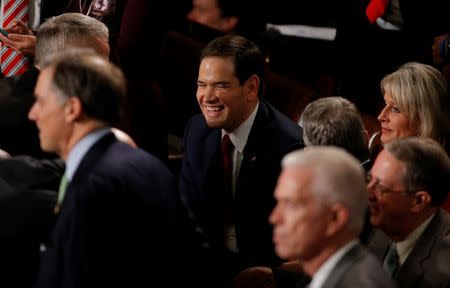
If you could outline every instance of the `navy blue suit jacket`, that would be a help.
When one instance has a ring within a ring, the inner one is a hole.
[[[272,242],[272,228],[268,221],[269,216],[275,204],[273,193],[281,167],[281,159],[287,153],[296,149],[304,147],[301,128],[266,102],[262,100],[260,104],[243,153],[243,158],[236,186],[233,204],[233,212],[239,250],[239,268],[256,265],[272,265],[278,262]],[[222,202],[223,188],[223,173],[221,151],[221,130],[208,128],[204,115],[200,114],[192,118],[187,127],[184,138],[184,153],[179,186],[182,199],[196,225],[199,239],[204,247],[209,247],[217,254],[224,250],[223,239],[223,206]]]
[[[176,249],[172,245],[176,213],[175,184],[174,178],[167,168],[156,158],[139,149],[133,148],[116,140],[113,134],[109,133],[98,141],[85,155],[75,173],[67,189],[49,246],[42,257],[40,272],[38,278],[37,287],[114,287],[149,287],[159,277],[161,281],[168,280],[163,276],[167,267],[165,261],[173,261],[172,251]]]

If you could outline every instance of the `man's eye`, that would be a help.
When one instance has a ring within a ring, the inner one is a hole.
[[[220,84],[215,84],[215,88],[224,89],[230,87],[228,86],[230,85],[226,84],[218,83]]]

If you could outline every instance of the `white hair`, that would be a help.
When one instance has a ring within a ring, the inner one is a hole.
[[[368,200],[366,190],[365,173],[358,160],[343,149],[332,146],[312,146],[302,150],[298,150],[288,154],[282,159],[282,168],[293,167],[303,167],[312,171],[311,188],[311,192],[321,204],[328,206],[339,202],[349,210],[349,220],[347,224],[348,229],[358,235],[362,228]]]

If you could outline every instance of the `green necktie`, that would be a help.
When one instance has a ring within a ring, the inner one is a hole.
[[[61,205],[64,198],[67,187],[69,183],[69,182],[65,173],[64,173],[61,179],[58,192],[57,202],[54,210],[55,214],[58,214],[60,210]]]
[[[392,276],[400,266],[399,261],[399,256],[396,247],[395,243],[392,243],[389,248],[389,250],[385,258],[383,265],[383,267],[388,274]]]

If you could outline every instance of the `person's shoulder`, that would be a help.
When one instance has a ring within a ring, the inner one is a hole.
[[[349,251],[349,256],[345,260],[350,262],[349,268],[342,276],[337,287],[350,287],[348,286],[357,287],[396,287],[392,280],[382,267],[379,260],[361,245],[354,247],[354,251]]]
[[[142,171],[142,173],[150,171],[167,174],[169,171],[165,164],[156,156],[140,148],[136,148],[120,141],[116,141],[103,156],[101,160],[99,161],[100,169],[108,171],[112,174],[121,174],[130,171]]]
[[[262,100],[260,103],[260,109],[259,113],[261,113],[262,117],[257,117],[258,121],[264,122],[264,129],[267,131],[263,134],[271,134],[271,139],[276,140],[283,145],[293,146],[296,149],[304,147],[303,136],[302,128],[296,123],[278,110],[266,101]]]
[[[208,130],[210,129],[207,124],[206,120],[203,114],[201,113],[194,115],[190,120],[187,125],[186,128],[187,131],[203,131]]]
[[[273,124],[283,132],[286,134],[295,134],[298,138],[301,131],[301,127],[296,123],[270,104],[269,102],[262,100],[260,102],[260,113],[264,113],[263,114],[268,122]]]

